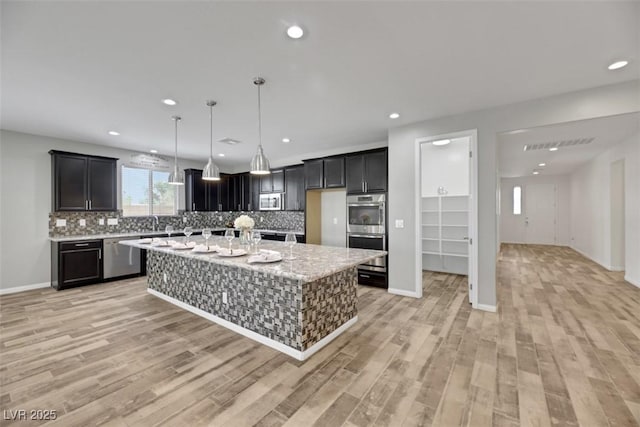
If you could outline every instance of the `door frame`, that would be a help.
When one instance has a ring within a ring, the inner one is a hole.
[[[471,156],[469,176],[470,180],[470,197],[469,222],[471,243],[470,256],[469,280],[472,284],[472,289],[470,293],[470,299],[473,308],[478,308],[478,224],[478,168],[477,129],[472,129],[456,132],[420,137],[415,140],[414,149],[415,174],[414,178],[415,186],[415,213],[416,222],[419,226],[419,232],[415,234],[414,247],[416,268],[415,277],[415,296],[421,298],[423,294],[422,289],[422,263],[421,238],[422,234],[421,217],[421,173],[422,167],[420,147],[422,143],[427,143],[443,139],[451,139],[469,137]]]

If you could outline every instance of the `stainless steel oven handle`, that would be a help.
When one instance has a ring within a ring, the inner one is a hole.
[[[350,234],[347,236],[352,237],[364,238],[379,239],[384,239],[385,237],[385,236],[381,234],[379,235],[370,235],[354,234]]]
[[[351,207],[381,207],[381,209],[384,205],[380,203],[349,203],[348,206]]]

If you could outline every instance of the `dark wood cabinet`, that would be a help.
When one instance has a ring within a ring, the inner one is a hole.
[[[248,173],[241,174],[226,175],[221,174],[222,180],[220,184],[219,195],[219,202],[223,211],[243,211],[256,210],[260,192],[260,178],[252,176]]]
[[[262,175],[260,178],[260,183],[261,193],[281,193],[285,191],[284,178],[284,170],[272,170],[269,175]]]
[[[285,187],[285,197],[284,210],[291,211],[300,211],[305,209],[306,194],[304,172],[304,166],[300,165],[300,166],[289,167],[284,169]]]
[[[324,188],[340,188],[345,187],[345,158],[342,156],[338,157],[330,157],[324,159]]]
[[[222,181],[206,181],[202,179],[202,170],[192,169],[185,169],[185,211],[214,211],[219,210],[219,187]]]
[[[346,156],[346,184],[347,194],[357,194],[383,192],[387,192],[387,150],[382,150]]]
[[[117,176],[116,169],[117,159],[111,158],[85,155],[51,150],[49,153],[52,159],[52,211],[112,211],[117,210]]]
[[[249,211],[257,211],[260,209],[259,205],[260,201],[261,185],[261,181],[259,175],[250,175],[251,197]]]
[[[315,159],[315,160],[304,161],[304,168],[305,188],[310,190],[313,189],[322,189],[324,186],[324,159]]]
[[[332,188],[341,188],[345,186],[345,160],[344,156],[334,156],[326,158],[309,160],[304,162],[305,188],[309,190],[315,189]]]
[[[51,276],[51,286],[58,290],[69,288],[86,284],[97,283],[101,281],[103,276],[102,240],[93,240],[89,241],[79,241],[52,243]]]

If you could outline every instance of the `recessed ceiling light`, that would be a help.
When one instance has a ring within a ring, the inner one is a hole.
[[[389,114],[389,118],[394,119],[396,119],[400,117],[400,114],[396,112],[392,112],[394,113]]]
[[[553,147],[549,148],[549,150],[550,151],[555,152],[553,151],[558,151],[558,147]]]
[[[545,167],[546,165],[546,163],[539,163],[538,166],[541,167]]]
[[[289,143],[292,141],[288,138],[282,138],[282,142],[285,143]]]
[[[219,157],[223,157],[226,155],[222,153],[219,153],[218,155]]]
[[[158,150],[154,149],[151,149],[150,152],[151,153],[155,154],[158,153]]]
[[[452,141],[449,139],[443,139],[445,140],[441,140],[433,141],[433,145],[438,146],[443,146],[448,144]]]
[[[287,29],[287,34],[290,38],[294,39],[298,39],[302,37],[304,33],[303,29],[299,26],[295,25],[291,26]]]
[[[114,136],[119,136],[120,134],[119,132],[115,131],[108,131],[108,134]]]
[[[539,171],[533,171],[533,175],[538,175],[539,173]]]
[[[628,61],[622,60],[621,61],[617,61],[609,65],[608,68],[610,70],[615,70],[620,69],[628,65]]]
[[[174,106],[177,104],[177,101],[174,100],[169,98],[165,98],[167,99],[163,99],[162,101],[165,105]]]

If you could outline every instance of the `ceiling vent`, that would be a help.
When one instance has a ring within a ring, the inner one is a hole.
[[[241,141],[226,137],[219,140],[218,142],[230,145],[236,145],[241,143]]]
[[[576,146],[589,144],[595,140],[594,136],[589,138],[582,138],[566,140],[549,142],[537,144],[528,144],[524,146],[524,151],[547,150],[551,148],[558,148]]]

